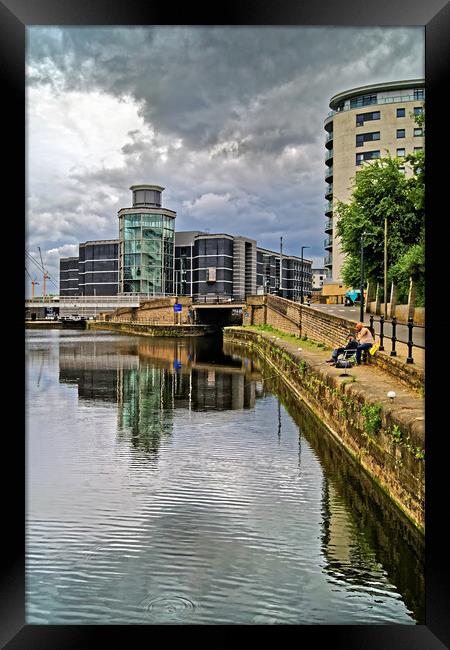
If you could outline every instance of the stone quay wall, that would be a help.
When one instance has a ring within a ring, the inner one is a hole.
[[[171,324],[163,325],[151,325],[139,322],[123,321],[119,322],[115,321],[87,321],[87,328],[91,330],[107,330],[125,334],[155,337],[177,337],[202,336],[213,332],[212,327],[205,325],[175,325]]]
[[[268,334],[237,328],[225,328],[224,337],[226,341],[242,345],[253,350],[266,362],[276,370],[295,396],[304,402],[326,426],[330,432],[356,461],[361,465],[398,507],[415,525],[420,531],[424,531],[425,474],[423,449],[424,445],[424,430],[423,421],[406,417],[387,402],[381,403],[350,378],[344,379],[328,372],[322,365],[313,363],[313,353],[306,359],[293,351],[288,351],[282,340],[275,340]]]

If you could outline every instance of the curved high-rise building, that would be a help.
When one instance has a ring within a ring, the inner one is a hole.
[[[424,147],[424,136],[421,128],[417,126],[413,117],[423,111],[425,96],[425,79],[408,80],[369,85],[341,92],[332,97],[329,104],[331,111],[327,116],[324,123],[326,134],[325,179],[327,183],[325,195],[327,202],[325,208],[326,223],[325,228],[326,238],[324,244],[326,252],[324,262],[328,275],[337,281],[342,281],[342,266],[344,259],[336,232],[337,217],[334,208],[338,201],[349,202],[352,191],[352,183],[356,173],[363,163],[389,154],[393,157],[403,157]]]
[[[140,184],[131,186],[132,196],[132,207],[119,210],[118,215],[119,219],[120,261],[119,280],[120,292],[130,292],[149,295],[164,295],[173,293],[174,257],[174,235],[176,212],[167,209],[162,207],[161,197],[164,187],[157,185]]]

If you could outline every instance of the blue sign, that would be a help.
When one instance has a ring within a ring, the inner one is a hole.
[[[174,305],[174,312],[181,312],[182,310],[182,304],[176,303]]]
[[[182,365],[182,364],[179,360],[175,360],[174,359],[173,364],[174,369],[181,369]]]

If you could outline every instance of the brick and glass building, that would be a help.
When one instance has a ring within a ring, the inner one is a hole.
[[[119,256],[119,280],[120,292],[143,294],[152,296],[170,294],[174,292],[174,236],[176,212],[167,209],[162,207],[161,196],[164,188],[158,185],[139,184],[131,186],[132,196],[132,206],[128,208],[123,208],[118,212],[120,249]]]
[[[331,278],[337,282],[342,282],[342,267],[344,258],[336,232],[336,220],[335,207],[338,200],[348,204],[351,198],[353,181],[358,170],[372,160],[388,156],[401,158],[424,148],[424,137],[422,129],[415,123],[414,116],[419,114],[424,110],[425,90],[424,78],[369,85],[341,92],[332,97],[329,104],[331,111],[325,119],[324,127],[326,132],[325,180],[327,184],[325,194],[326,238],[324,242],[325,252],[324,264]],[[405,174],[410,173],[406,167]]]

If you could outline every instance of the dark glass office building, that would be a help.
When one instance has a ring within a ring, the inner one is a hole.
[[[78,267],[79,257],[69,257],[67,258],[60,258],[59,281],[59,285],[60,287],[59,292],[61,296],[73,296],[80,295],[79,284],[79,276]]]
[[[87,296],[108,296],[117,295],[119,286],[119,240],[99,240],[95,241],[88,241],[79,245],[79,279],[80,295]]]
[[[180,295],[189,295],[196,298],[207,297],[213,298],[218,296],[239,299],[243,299],[246,294],[256,293],[256,244],[255,240],[223,233],[217,234],[204,233],[197,231],[188,231],[175,233],[175,291]]]
[[[119,240],[99,240],[79,243],[79,257],[60,258],[60,296],[110,296],[117,295],[119,284]]]

